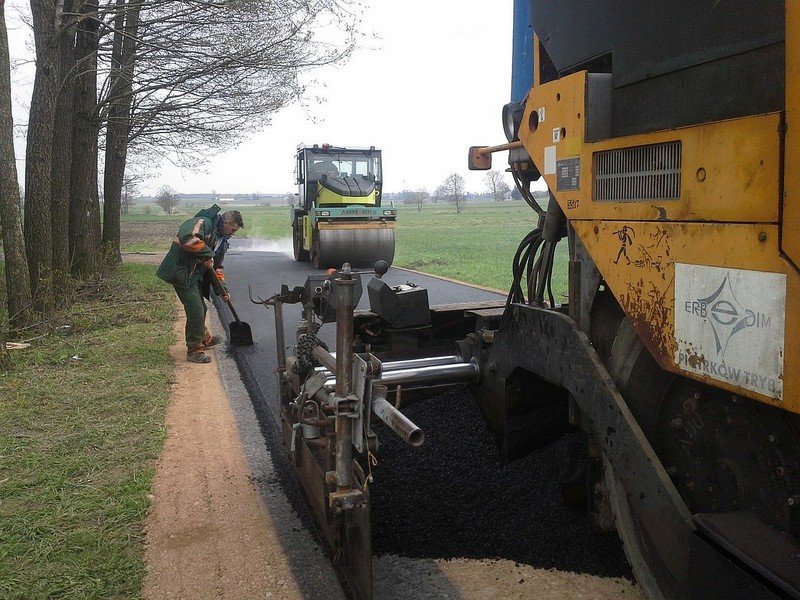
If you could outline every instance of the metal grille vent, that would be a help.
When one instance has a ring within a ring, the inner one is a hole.
[[[664,143],[611,150],[594,153],[593,158],[594,190],[594,201],[624,201],[675,200],[680,198],[681,176],[681,141],[674,141]]]

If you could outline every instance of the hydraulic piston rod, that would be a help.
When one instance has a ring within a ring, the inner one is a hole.
[[[384,385],[432,384],[448,384],[471,383],[477,381],[480,374],[479,366],[471,362],[459,362],[459,363],[400,369],[384,372],[377,382]],[[326,389],[333,389],[336,384],[336,378],[328,378],[325,383]]]
[[[422,367],[442,365],[459,363],[463,362],[463,358],[456,355],[445,355],[414,359],[391,361],[383,362],[381,368],[383,372]],[[314,368],[315,373],[323,372],[327,378],[333,376],[333,371],[323,366]],[[321,363],[326,364],[316,353],[317,348],[315,348],[315,357]],[[325,351],[320,348],[320,354]]]

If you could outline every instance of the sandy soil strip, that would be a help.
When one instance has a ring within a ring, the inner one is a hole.
[[[183,339],[184,319],[174,325],[179,341],[171,350],[176,367],[171,402],[166,415],[167,439],[155,473],[151,511],[146,521],[146,555],[147,571],[143,592],[144,599],[187,598],[195,599],[218,598],[244,599],[257,598],[298,599],[302,597],[283,552],[270,516],[259,499],[259,492],[253,482],[238,434],[236,424],[222,387],[216,359],[205,365],[186,363]]]

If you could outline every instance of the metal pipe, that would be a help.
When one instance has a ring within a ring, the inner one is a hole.
[[[336,296],[337,323],[335,368],[336,376],[336,397],[341,400],[350,397],[352,387],[353,351],[353,293],[355,282],[352,278],[349,264],[345,264],[340,275],[334,282],[334,292]],[[335,446],[335,465],[337,481],[337,491],[351,490],[354,477],[352,464],[353,444],[353,426],[351,417],[347,414],[337,414],[335,430],[336,441]]]
[[[411,445],[417,447],[423,444],[425,439],[425,433],[418,427],[401,412],[398,410],[382,396],[373,397],[372,404],[372,411],[399,436],[405,441]]]
[[[285,338],[283,314],[282,307],[282,303],[277,301],[272,303],[272,305],[275,311],[275,322],[276,338],[277,354],[279,371],[282,373],[286,371],[286,359]]]
[[[349,395],[351,390],[351,384],[353,357],[353,294],[355,282],[349,272],[343,272],[341,276],[334,281],[337,306],[336,353],[335,365],[337,385],[336,386],[336,394],[340,397],[345,397]]]
[[[470,383],[475,382],[480,374],[480,368],[476,363],[468,362],[462,362],[454,364],[450,364],[395,370],[383,373],[380,379],[375,382],[385,385],[412,384],[424,383],[433,384],[449,383],[447,384]],[[325,384],[326,390],[336,386],[335,378],[328,378]]]
[[[437,383],[441,382],[456,383],[474,382],[480,374],[480,369],[476,363],[468,362],[459,362],[461,363],[396,370],[383,374],[380,380],[382,384],[387,385],[422,383]]]
[[[501,151],[514,149],[523,147],[523,141],[517,141],[493,146],[483,147],[477,149],[475,153],[479,156]]]
[[[452,364],[463,362],[463,357],[454,355],[445,355],[443,356],[438,356],[405,360],[389,361],[382,363],[382,372],[393,371],[397,370],[439,365]],[[328,377],[332,376],[333,372],[323,366],[314,368],[315,373],[322,372]]]
[[[329,352],[320,346],[315,346],[312,350],[312,354],[315,359],[324,366],[324,368],[328,370],[328,372],[332,372],[336,370],[336,358]]]

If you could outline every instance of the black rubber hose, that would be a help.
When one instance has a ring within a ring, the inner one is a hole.
[[[541,230],[535,229],[527,234],[523,239],[516,252],[512,264],[512,271],[513,277],[512,284],[507,299],[507,304],[514,302],[525,302],[525,296],[521,287],[521,280],[526,270],[526,266],[529,262],[532,255],[532,250],[535,245],[537,248],[541,238]]]

